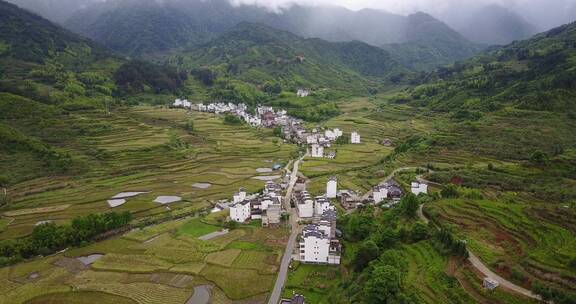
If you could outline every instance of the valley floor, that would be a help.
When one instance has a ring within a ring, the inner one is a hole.
[[[324,192],[326,180],[333,175],[338,176],[339,188],[365,193],[396,169],[402,167],[426,167],[435,169],[425,177],[444,186],[456,178],[467,188],[477,188],[483,197],[465,196],[455,199],[443,199],[427,204],[424,210],[431,219],[450,225],[480,259],[501,276],[527,288],[534,282],[543,282],[563,290],[575,292],[576,270],[569,265],[576,256],[574,209],[567,201],[576,197],[576,178],[561,165],[574,163],[576,153],[569,147],[546,168],[529,165],[525,154],[510,151],[509,141],[517,140],[526,145],[546,145],[544,134],[575,145],[575,139],[554,131],[553,122],[543,121],[537,126],[527,126],[526,115],[499,113],[484,118],[473,127],[452,121],[441,113],[423,112],[408,106],[388,103],[385,97],[365,98],[339,103],[342,114],[320,125],[360,132],[363,143],[359,145],[336,145],[337,156],[335,160],[305,158],[300,171],[310,179],[309,190],[314,196]],[[41,221],[66,222],[75,216],[111,210],[106,201],[117,193],[128,191],[150,192],[128,200],[126,204],[114,210],[132,210],[138,222],[200,212],[218,200],[228,198],[241,186],[254,193],[263,187],[263,182],[254,178],[272,173],[258,173],[257,168],[269,168],[275,163],[285,164],[299,154],[296,147],[274,138],[271,131],[224,125],[221,118],[213,115],[149,107],[134,107],[107,115],[97,112],[76,113],[69,117],[69,123],[92,127],[96,121],[105,126],[100,133],[65,143],[60,148],[84,160],[85,170],[76,176],[55,178],[41,177],[22,182],[10,188],[13,203],[3,208],[0,223],[0,238],[5,239],[26,235]],[[210,216],[171,221],[45,258],[0,269],[2,281],[1,303],[55,303],[74,294],[75,298],[99,297],[103,303],[185,303],[199,285],[213,285],[211,303],[263,303],[272,287],[289,232],[286,226],[272,229],[248,225],[206,242],[197,238],[220,229],[218,218]],[[409,263],[405,285],[424,303],[531,303],[528,299],[501,289],[489,294],[481,287],[482,278],[473,268],[442,255],[432,239],[395,247]],[[283,294],[302,293],[312,303],[346,303],[348,299],[339,288],[350,277],[350,264],[358,244],[345,243],[344,262],[339,268],[293,264]],[[179,195],[184,200],[166,207],[152,202],[158,195]],[[408,171],[397,173],[397,181],[405,188],[419,173]],[[76,257],[102,253],[104,255],[90,266],[80,265]],[[517,123],[525,126],[521,134],[508,132],[504,126]],[[86,156],[89,148],[97,149],[104,156],[100,159]],[[192,119],[195,131],[188,133],[182,126]],[[382,139],[389,139],[394,143],[392,148],[381,144]],[[197,183],[210,185],[204,189],[193,187]],[[441,191],[441,187],[431,187],[433,192]]]

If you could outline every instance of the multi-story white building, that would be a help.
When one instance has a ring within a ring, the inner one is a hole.
[[[314,144],[312,146],[311,156],[315,158],[323,158],[324,156],[324,147],[320,145]]]
[[[416,195],[422,194],[420,193],[427,194],[428,192],[428,185],[423,183],[416,182],[412,182],[411,185],[411,192]]]
[[[249,201],[246,200],[244,201],[233,204],[230,208],[230,219],[236,222],[243,223],[245,222],[252,217],[251,210],[251,205]]]
[[[337,196],[337,178],[333,176],[334,177],[330,177],[327,183],[326,193],[326,197],[330,199],[338,197]]]
[[[388,187],[387,187],[383,185],[379,185],[373,188],[373,199],[375,204],[377,204],[383,201],[388,198]]]
[[[310,195],[307,191],[302,191],[295,194],[295,198],[294,201],[296,202],[297,206],[298,214],[300,218],[309,218],[313,217],[314,213],[314,201]]]
[[[351,141],[349,141],[353,144],[360,144],[361,142],[361,137],[359,133],[355,131],[351,133]]]
[[[327,264],[340,264],[340,251],[341,247],[338,241],[331,239],[329,234],[327,234],[318,224],[313,224],[305,227],[302,234],[302,239],[299,244],[300,250],[300,261],[304,263]]]

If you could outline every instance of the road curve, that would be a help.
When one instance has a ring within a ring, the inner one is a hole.
[[[291,233],[282,259],[277,279],[269,299],[268,304],[275,304],[279,303],[283,288],[287,278],[288,270],[299,231],[299,227],[295,208],[293,209],[290,204],[292,192],[297,180],[299,167],[301,161],[306,155],[295,161],[284,201],[285,207],[286,210],[290,210]]]
[[[515,284],[503,278],[489,269],[480,259],[469,250],[468,251],[469,256],[468,260],[471,264],[476,269],[485,276],[493,279],[499,283],[501,287],[505,288],[516,293],[520,294],[533,299],[542,300],[541,296],[535,294],[529,290]],[[423,211],[424,204],[421,204],[417,212],[419,218],[427,224],[429,220],[425,215]]]

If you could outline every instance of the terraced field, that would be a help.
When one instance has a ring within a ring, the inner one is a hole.
[[[137,107],[118,111],[110,115],[97,112],[82,112],[71,115],[69,123],[93,131],[71,142],[62,142],[62,150],[71,154],[83,164],[82,173],[70,177],[48,178],[37,178],[17,184],[9,189],[13,201],[9,206],[2,208],[2,226],[0,239],[12,238],[28,234],[37,222],[49,220],[57,222],[64,222],[75,216],[111,210],[106,201],[118,193],[128,191],[146,191],[150,193],[128,199],[127,203],[114,210],[131,210],[138,219],[167,213],[166,207],[152,202],[156,197],[163,195],[179,195],[184,201],[170,205],[171,212],[191,212],[209,207],[209,202],[230,197],[232,193],[241,187],[254,191],[261,189],[265,183],[251,178],[262,174],[256,172],[256,168],[271,167],[273,163],[286,163],[297,147],[274,142],[270,130],[258,130],[243,126],[228,126],[223,124],[221,117],[199,113],[191,113],[181,110],[147,107]],[[194,133],[188,134],[182,126],[189,121],[194,121]],[[207,189],[199,189],[191,186],[196,183],[208,183],[213,185]],[[170,142],[178,142],[179,147],[171,147]]]
[[[575,225],[570,225],[570,220],[561,220],[571,211],[564,209],[532,204],[528,205],[521,203],[506,203],[483,200],[479,201],[471,200],[446,200],[435,203],[430,206],[431,210],[439,219],[448,223],[452,223],[462,231],[462,236],[468,239],[470,248],[486,263],[503,276],[525,286],[529,286],[531,281],[544,281],[562,288],[575,290],[576,270],[570,267],[569,263],[576,251]]]
[[[193,295],[194,286],[213,285],[213,303],[229,303],[233,300],[263,301],[274,282],[279,263],[279,257],[283,251],[289,232],[282,228],[262,228],[250,225],[243,226],[227,234],[208,241],[202,241],[196,236],[207,231],[208,223],[198,224],[199,218],[169,222],[128,233],[122,236],[67,251],[54,256],[0,269],[0,303],[59,303],[65,300],[73,303],[91,295],[101,295],[104,304],[116,300],[120,303],[139,303],[144,304],[167,303],[184,303]],[[74,258],[98,252],[105,255],[89,266],[84,266]],[[192,232],[197,227],[199,232]],[[179,233],[186,230],[187,234]]]

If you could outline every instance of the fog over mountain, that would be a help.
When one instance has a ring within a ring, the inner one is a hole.
[[[496,4],[522,16],[529,22],[537,26],[539,30],[544,30],[576,20],[576,0],[409,0],[295,0],[231,0],[235,4],[255,4],[276,9],[289,6],[294,3],[305,5],[333,5],[342,6],[356,10],[367,8],[381,9],[398,14],[407,14],[422,11],[438,17],[452,26],[460,21],[461,17],[484,7]]]
[[[188,3],[194,8],[200,3],[228,1],[241,10],[234,15],[242,14],[249,7],[260,7],[261,11],[250,9],[251,18],[232,18],[237,21],[262,22],[271,18],[276,14],[284,15],[288,18],[300,20],[301,28],[295,29],[285,26],[274,26],[287,29],[308,37],[318,37],[335,41],[347,41],[357,39],[376,45],[406,41],[402,37],[395,37],[401,17],[423,12],[437,18],[466,37],[470,41],[486,45],[499,44],[506,44],[514,40],[526,39],[535,34],[575,20],[576,16],[576,0],[396,0],[149,0],[158,4],[182,5]],[[90,6],[105,1],[116,3],[139,2],[128,0],[8,0],[22,7],[31,10],[60,24],[64,24],[70,19],[78,16],[78,12],[94,9]],[[358,24],[369,25],[379,24],[370,31],[366,31],[366,27]],[[351,11],[359,11],[355,16],[351,15]],[[223,7],[230,10],[218,3],[214,8]],[[271,13],[267,17],[265,11]],[[314,7],[317,9],[302,9]],[[342,30],[333,31],[337,28]]]

